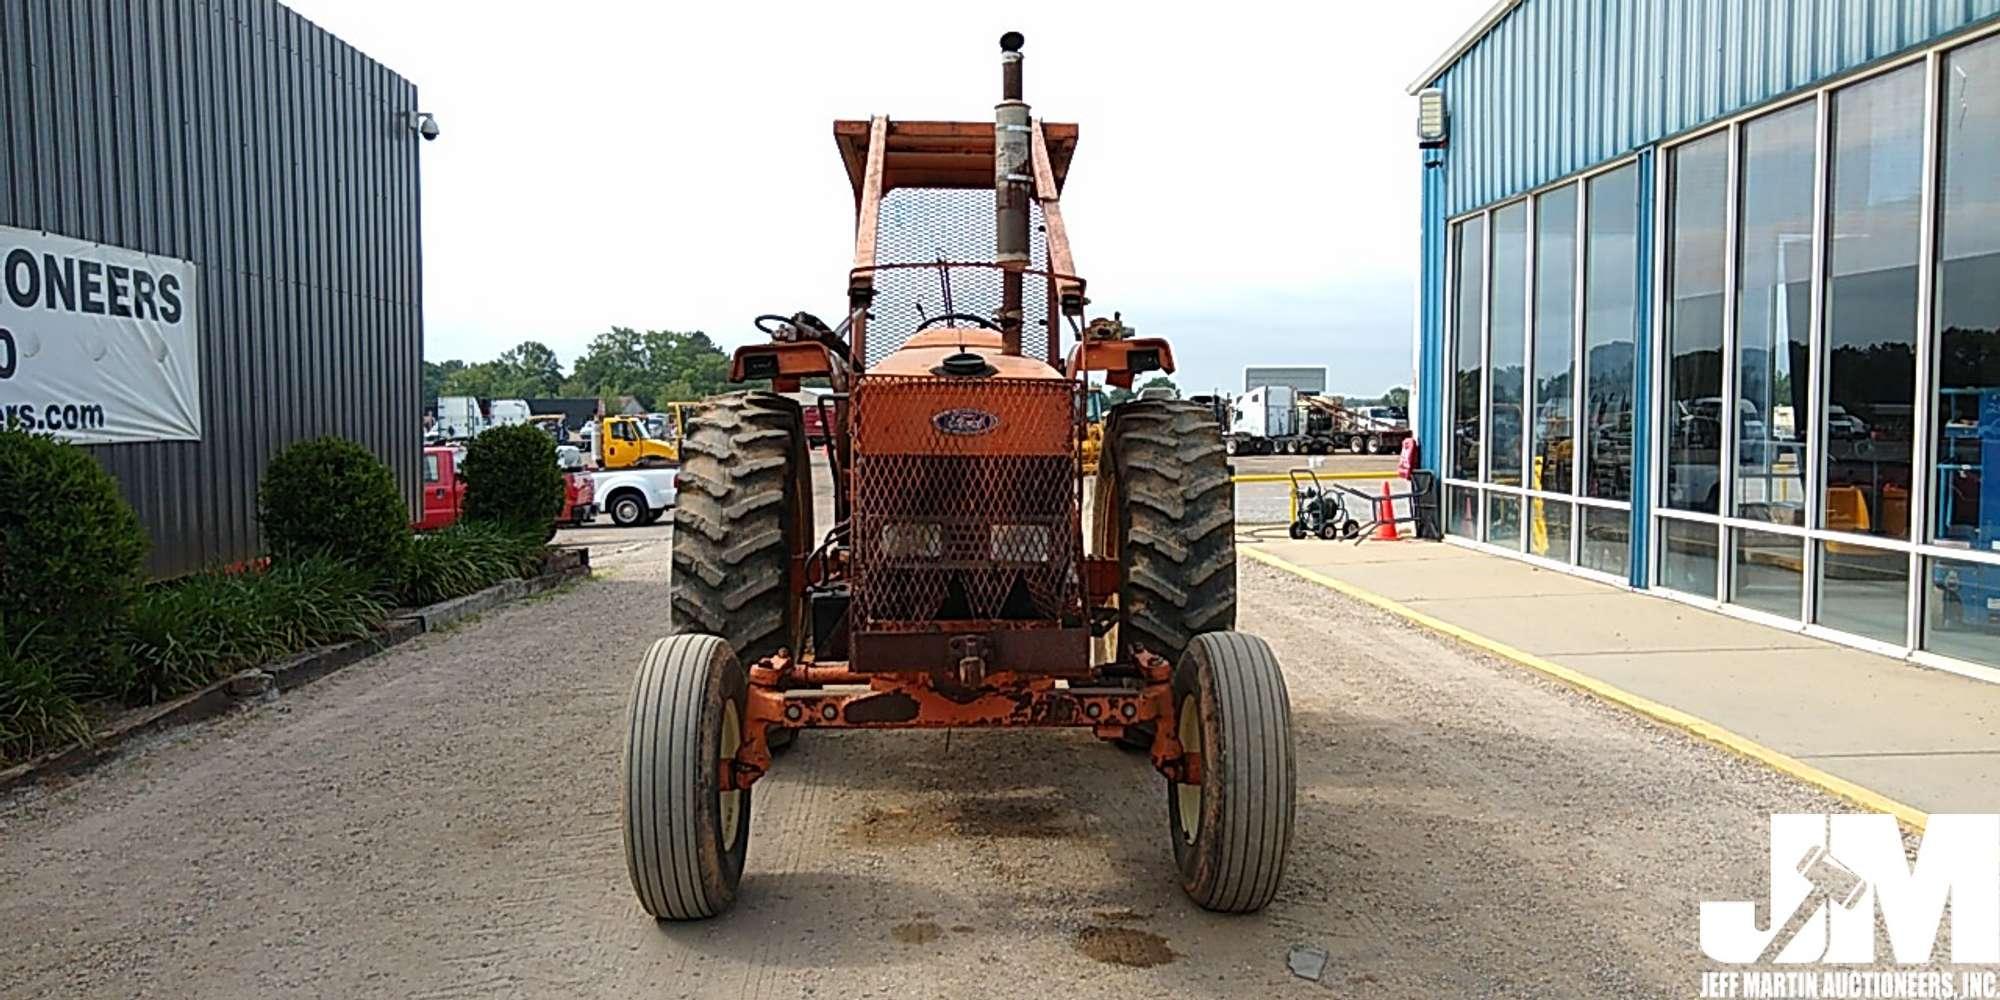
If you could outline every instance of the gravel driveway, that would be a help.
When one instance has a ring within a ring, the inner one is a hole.
[[[1612,996],[1691,995],[1696,988],[1698,899],[1763,899],[1767,813],[1838,808],[1784,779],[1439,640],[1257,563],[1243,564],[1243,621],[1270,639],[1288,669],[1301,765],[1297,832],[1285,889],[1265,914],[1227,918],[1196,911],[1172,880],[1161,783],[1143,759],[1077,734],[1006,732],[812,734],[758,786],[749,869],[737,909],[707,924],[656,926],[630,895],[619,842],[616,774],[626,687],[640,651],[665,622],[665,546],[654,536],[599,560],[601,579],[404,646],[269,705],[165,737],[63,788],[0,801],[0,991],[10,996],[647,997],[945,996],[1092,997],[1321,995]],[[1332,956],[1321,985],[1290,978],[1285,957],[1292,944],[1320,945]]]

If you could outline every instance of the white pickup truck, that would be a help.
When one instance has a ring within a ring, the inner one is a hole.
[[[595,498],[599,508],[609,513],[614,523],[622,528],[654,524],[675,505],[677,468],[633,468],[597,472],[592,475]]]

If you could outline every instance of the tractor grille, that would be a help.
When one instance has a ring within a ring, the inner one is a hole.
[[[995,193],[989,188],[894,188],[883,195],[878,215],[874,257],[878,264],[993,261],[996,250]],[[1002,304],[1002,272],[994,267],[954,268],[949,271],[950,309],[945,306],[945,283],[938,268],[890,269],[874,274],[875,295],[863,345],[866,365],[873,365],[903,345],[923,320],[949,311],[995,319]],[[1047,327],[1047,278],[1029,273],[1023,276],[1023,340],[1030,345],[1044,345]],[[1047,249],[1041,205],[1030,199],[1030,269],[1047,270]],[[1042,353],[1038,346],[1029,346],[1030,356]]]
[[[943,621],[1079,621],[1082,614],[1079,482],[1075,459],[1076,386],[1065,380],[954,380],[863,375],[854,390],[854,603],[858,631],[932,631]]]

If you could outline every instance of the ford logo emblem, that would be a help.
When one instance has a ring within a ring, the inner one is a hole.
[[[974,436],[989,433],[1000,425],[999,416],[986,411],[970,408],[957,408],[936,413],[932,419],[934,426],[943,433],[958,436]]]

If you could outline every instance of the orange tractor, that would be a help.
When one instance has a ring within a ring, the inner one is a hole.
[[[674,633],[648,650],[633,686],[625,760],[624,839],[632,884],[645,909],[659,919],[704,919],[732,905],[744,867],[754,785],[772,765],[772,754],[803,730],[974,727],[1074,727],[1147,752],[1166,780],[1167,827],[1183,887],[1200,906],[1219,911],[1257,911],[1276,894],[1291,834],[1296,787],[1287,689],[1273,653],[1261,638],[1232,631],[1236,617],[1233,493],[1219,428],[1206,408],[1181,400],[1139,399],[1116,406],[1106,419],[1087,546],[1078,448],[1086,427],[1087,371],[1125,388],[1142,372],[1174,370],[1165,341],[1134,338],[1115,317],[1084,322],[1085,282],[1075,274],[1058,199],[1077,140],[1077,126],[1034,120],[1021,97],[1021,35],[1002,37],[1003,98],[992,122],[838,121],[833,130],[858,202],[857,237],[845,320],[832,329],[807,313],[758,320],[772,341],[736,351],[732,379],[770,379],[775,390],[712,397],[694,409],[682,442],[670,593]],[[822,398],[835,524],[817,534],[802,404],[783,393],[816,376],[834,388]]]

